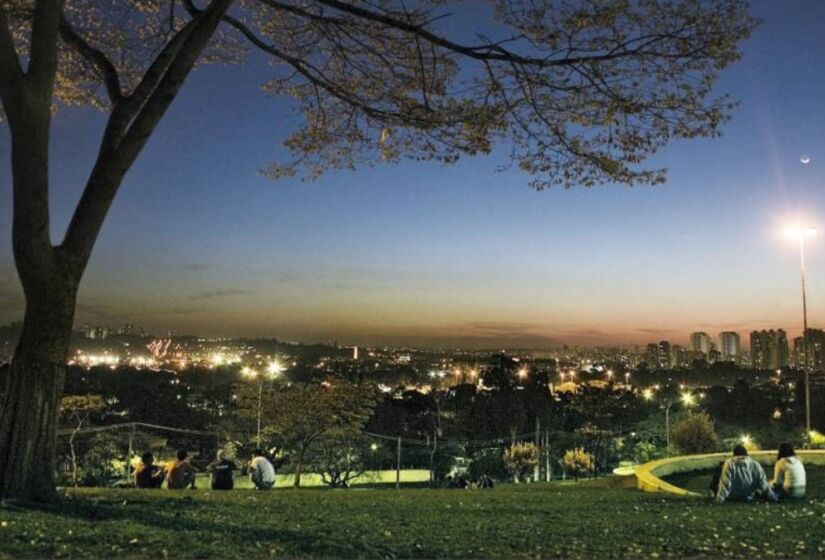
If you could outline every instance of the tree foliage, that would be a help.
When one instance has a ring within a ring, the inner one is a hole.
[[[359,434],[370,417],[377,400],[377,391],[371,384],[334,383],[297,385],[265,391],[261,399],[263,430],[281,448],[290,453],[295,473],[295,485],[300,485],[300,477],[308,451],[323,438],[347,438]],[[248,416],[257,415],[257,393],[250,398],[239,398],[238,403],[241,413]]]
[[[540,458],[540,452],[538,447],[534,443],[515,443],[505,449],[503,456],[504,462],[507,469],[514,478],[516,482],[527,479],[533,471]]]
[[[711,89],[720,71],[740,57],[738,44],[755,26],[741,0],[606,0],[598,2],[489,2],[473,9],[477,39],[465,43],[453,32],[447,6],[470,12],[458,2],[369,2],[261,0],[213,0],[200,6],[191,0],[117,0],[104,4],[91,0],[66,0],[59,16],[54,98],[59,104],[89,104],[125,118],[142,118],[180,57],[195,56],[193,63],[240,62],[250,49],[263,52],[273,63],[264,87],[267,92],[294,98],[305,122],[286,142],[296,159],[268,166],[265,173],[273,178],[300,173],[313,179],[329,168],[347,168],[405,157],[453,162],[463,154],[488,153],[495,142],[505,142],[516,165],[535,176],[533,186],[592,184],[606,181],[627,183],[663,181],[664,170],[642,168],[638,165],[670,139],[717,135],[734,104],[726,95],[714,95]],[[4,20],[19,55],[31,53],[30,30],[37,13],[31,0],[13,0],[7,4]],[[208,18],[219,18],[201,51],[187,56]],[[129,126],[113,139],[127,140]]]
[[[566,471],[571,474],[577,479],[582,476],[592,472],[595,465],[593,456],[585,451],[583,448],[575,448],[565,452],[562,463]]]
[[[678,423],[673,428],[673,441],[680,451],[685,454],[696,454],[712,452],[716,450],[718,446],[718,439],[713,422],[710,416],[704,412],[691,414],[686,418]]]

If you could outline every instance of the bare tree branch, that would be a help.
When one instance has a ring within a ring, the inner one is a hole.
[[[84,268],[115,195],[125,174],[139,154],[160,120],[173,101],[186,78],[233,0],[213,0],[208,7],[198,14],[188,32],[184,34],[184,40],[156,83],[155,87],[132,121],[113,153],[102,150],[71,221],[61,250],[62,254],[80,268]],[[165,57],[167,53],[163,52],[157,58]]]
[[[60,22],[60,34],[62,39],[71,46],[84,58],[93,65],[96,71],[105,85],[112,106],[116,105],[123,97],[117,70],[105,53],[89,44],[71,25],[63,15]]]

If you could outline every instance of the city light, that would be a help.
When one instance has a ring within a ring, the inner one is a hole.
[[[695,404],[696,402],[696,396],[688,392],[685,392],[681,394],[681,399],[684,405],[687,406],[691,406]]]
[[[644,399],[649,401],[653,399],[654,398],[654,394],[652,390],[649,388],[647,388],[643,390],[642,395]]]
[[[252,379],[257,378],[258,374],[257,370],[247,366],[246,366],[241,369],[241,374],[245,377]]]
[[[276,376],[280,374],[284,369],[280,362],[276,360],[272,360],[267,366],[267,371],[270,376]]]
[[[526,368],[522,368],[517,371],[517,375],[521,381],[522,380],[525,379],[527,375],[527,370]]]

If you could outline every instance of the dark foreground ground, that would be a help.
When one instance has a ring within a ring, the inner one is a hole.
[[[714,504],[701,500],[653,495],[616,487],[610,480],[591,482],[504,486],[489,490],[366,489],[362,490],[278,490],[264,493],[242,490],[222,494],[203,490],[188,491],[82,490],[69,492],[63,504],[48,509],[7,505],[0,507],[0,558],[60,557],[209,558],[254,558],[279,556],[358,557],[550,557],[581,558],[600,557],[652,558],[688,556],[764,558],[774,556],[825,556],[825,499],[817,496],[796,504]]]

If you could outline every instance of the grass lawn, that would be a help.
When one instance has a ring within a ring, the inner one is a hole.
[[[630,557],[703,556],[716,557],[825,556],[825,499],[817,496],[797,504],[714,504],[696,499],[671,497],[615,487],[609,479],[594,482],[503,485],[492,490],[364,489],[334,490],[276,490],[264,493],[244,490],[222,493],[203,491],[71,490],[62,504],[49,509],[8,505],[0,508],[0,558],[49,557],[255,558],[273,556],[371,557]]]
[[[351,486],[370,485],[394,485],[396,480],[396,470],[383,470],[379,471],[368,471],[349,482]],[[414,484],[425,485],[429,482],[429,470],[400,470],[400,483],[407,485]],[[304,473],[301,478],[301,486],[309,488],[316,487],[325,487],[320,475],[315,473]],[[276,488],[288,488],[292,486],[294,481],[293,475],[277,473],[276,478]],[[235,489],[251,489],[253,485],[247,476],[237,475],[235,479]],[[205,473],[198,473],[196,485],[201,488],[208,488],[210,484],[210,476]]]

